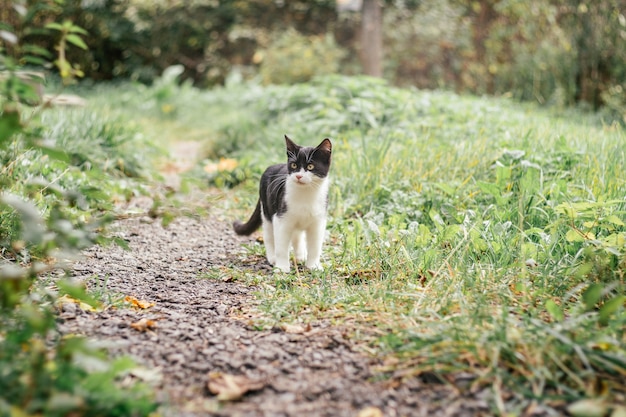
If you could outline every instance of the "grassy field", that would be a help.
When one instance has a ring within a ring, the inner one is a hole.
[[[550,408],[570,404],[572,414],[598,409],[605,415],[626,401],[626,281],[626,131],[619,125],[605,124],[595,115],[523,105],[505,99],[464,97],[452,93],[395,89],[375,79],[328,77],[297,86],[266,86],[239,84],[204,92],[176,84],[167,76],[152,88],[126,85],[88,88],[89,107],[108,117],[123,117],[150,140],[165,146],[174,141],[190,140],[203,142],[205,154],[187,180],[220,187],[222,195],[214,210],[240,218],[248,216],[257,198],[257,179],[267,165],[284,161],[283,133],[302,144],[316,145],[326,136],[333,141],[332,185],[329,204],[330,215],[323,273],[298,272],[290,275],[259,276],[231,265],[214,273],[226,273],[243,282],[257,285],[263,314],[255,324],[259,327],[326,319],[353,329],[351,337],[363,342],[363,349],[384,359],[381,378],[407,378],[429,372],[445,381],[447,375],[466,371],[476,376],[470,388],[492,386],[494,411],[516,415],[536,402]],[[261,243],[246,247],[251,254],[264,254]]]

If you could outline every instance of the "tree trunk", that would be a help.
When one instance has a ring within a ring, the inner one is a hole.
[[[382,28],[382,9],[379,0],[363,0],[362,7],[362,34],[361,39],[362,43],[361,54],[361,58],[365,74],[377,77],[382,77],[383,73],[382,67],[383,55]]]

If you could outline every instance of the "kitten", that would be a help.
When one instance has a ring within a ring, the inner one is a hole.
[[[332,144],[327,137],[316,147],[305,147],[297,145],[285,135],[287,154],[287,163],[270,166],[262,175],[260,183],[260,196],[253,214],[246,224],[236,220],[233,224],[235,232],[240,235],[250,235],[262,225],[267,261],[285,273],[290,271],[289,256],[290,245],[292,246],[298,261],[306,261],[306,267],[317,270],[321,269],[320,259],[326,224],[327,197],[329,185],[328,174],[331,162]]]

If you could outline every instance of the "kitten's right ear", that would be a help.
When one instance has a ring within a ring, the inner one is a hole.
[[[298,152],[299,146],[294,143],[287,135],[284,135],[286,141],[287,155],[288,153],[288,157],[290,153],[297,156]]]

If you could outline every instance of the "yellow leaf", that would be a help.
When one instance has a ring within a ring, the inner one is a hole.
[[[130,324],[130,327],[141,332],[145,332],[145,331],[154,329],[157,326],[155,321],[149,319],[143,318],[138,321]]]
[[[367,407],[361,410],[360,410],[357,417],[383,417],[383,413],[382,412],[379,408],[375,407]]]
[[[220,158],[220,161],[217,163],[210,163],[204,166],[204,171],[210,174],[218,172],[233,171],[238,166],[238,162],[234,159],[226,158]]]
[[[256,391],[261,389],[266,385],[262,380],[252,380],[245,376],[241,375],[232,375],[219,372],[210,372],[207,386],[210,392],[216,395],[218,400],[225,401],[235,401],[241,398],[247,391]]]
[[[83,302],[79,302],[78,305],[80,309],[84,311],[88,311],[93,312],[97,310],[92,306],[88,304]]]
[[[140,300],[132,296],[126,296],[123,301],[130,303],[133,307],[142,309],[146,309],[151,307],[155,305],[155,303],[142,300]]]
[[[72,297],[66,294],[56,299],[56,304],[59,308],[65,304],[76,304],[81,310],[86,311],[88,311],[93,312],[97,310],[92,306],[79,300]]]
[[[296,334],[300,334],[308,332],[312,329],[311,328],[310,323],[305,326],[298,324],[290,324],[284,323],[280,325],[281,329],[286,333]]]
[[[567,411],[574,417],[602,417],[606,415],[608,410],[608,406],[603,400],[599,399],[582,399],[571,404],[567,406]]]

